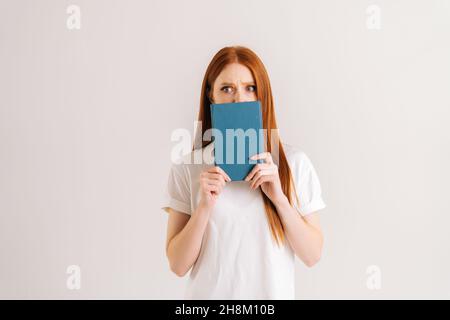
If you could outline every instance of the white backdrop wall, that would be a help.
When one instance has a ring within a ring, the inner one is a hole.
[[[297,259],[296,292],[297,299],[357,298],[362,299],[402,298],[450,298],[450,206],[449,202],[450,160],[450,2],[445,0],[349,1],[241,1],[184,1],[0,0],[0,298],[76,299],[109,298],[165,299],[182,298],[186,278],[179,278],[170,272],[165,254],[167,214],[159,208],[170,164],[171,132],[179,127],[192,130],[198,111],[201,82],[210,59],[222,46],[243,45],[253,49],[262,59],[270,75],[282,139],[301,148],[312,160],[320,179],[327,208],[320,213],[325,235],[325,249],[320,263],[310,270]],[[81,272],[79,289],[68,286],[72,274],[66,269],[75,264]],[[79,9],[80,30],[75,27],[72,4]]]

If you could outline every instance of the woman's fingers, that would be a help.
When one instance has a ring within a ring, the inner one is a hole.
[[[262,152],[264,153],[257,154],[250,157],[251,160],[256,160],[261,159],[265,160],[265,163],[273,163],[272,157],[270,152]]]
[[[222,189],[220,185],[214,184],[209,184],[209,183],[205,181],[203,184],[202,188],[204,192],[212,192],[218,194],[220,194],[221,190]]]
[[[253,179],[255,174],[259,171],[262,170],[266,169],[271,165],[264,163],[259,163],[261,164],[256,164],[250,172],[245,179],[245,181],[248,181]]]
[[[258,187],[262,178],[265,181],[267,181],[270,177],[272,174],[272,170],[267,170],[267,169],[265,170],[261,170],[256,173],[253,178],[250,185],[251,188],[254,189]]]
[[[224,178],[218,179],[213,179],[205,178],[204,181],[208,184],[216,185],[222,187],[224,187],[226,183],[223,179]]]
[[[223,188],[226,184],[226,182],[231,181],[230,177],[223,171],[220,167],[216,166],[201,172],[200,176],[201,184],[202,188],[204,192],[210,193],[216,198],[221,192]]]
[[[203,182],[204,181],[209,184],[217,184],[221,186],[222,187],[224,187],[226,183],[225,179],[222,174],[205,172],[201,174],[201,178]]]
[[[224,177],[227,182],[231,181],[231,178],[226,174],[224,170],[217,166],[211,168],[207,171],[210,173],[216,173],[220,174]]]
[[[206,184],[205,186],[205,190],[210,192],[212,191],[218,193],[220,193],[221,189],[222,188],[218,185],[212,184]]]
[[[203,177],[207,179],[216,180],[222,181],[222,182],[226,183],[226,178],[222,175],[218,173],[211,173],[208,172],[204,173]]]
[[[272,180],[272,176],[266,175],[267,176],[262,176],[256,181],[254,186],[253,189],[257,189],[260,185],[264,183]]]
[[[208,192],[214,192],[218,194],[220,194],[222,190],[226,183],[221,175],[218,179],[217,177],[210,179],[212,178],[204,177],[202,179],[202,189]]]

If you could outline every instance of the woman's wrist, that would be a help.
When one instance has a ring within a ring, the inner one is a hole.
[[[209,217],[211,210],[212,212],[212,207],[205,202],[201,201],[200,201],[197,207],[196,212],[202,215],[208,215]]]
[[[290,206],[289,200],[288,199],[284,193],[281,196],[273,200],[272,202],[277,209],[285,208],[286,206]]]

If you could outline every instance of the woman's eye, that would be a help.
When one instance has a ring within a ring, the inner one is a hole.
[[[232,91],[232,87],[226,86],[227,87],[222,87],[224,88],[220,89],[226,93],[231,93]]]
[[[252,92],[255,92],[256,90],[256,86],[252,85],[250,86],[248,86],[248,90]]]

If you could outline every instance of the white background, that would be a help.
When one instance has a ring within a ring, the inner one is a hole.
[[[40,1],[0,0],[0,298],[123,299],[181,299],[186,279],[171,274],[165,254],[167,214],[159,208],[170,165],[171,131],[181,127],[192,131],[198,110],[202,77],[212,56],[225,45],[244,45],[254,50],[266,65],[272,84],[281,136],[285,142],[298,146],[309,156],[319,175],[327,208],[321,212],[326,244],[321,262],[310,270],[297,261],[296,297],[300,299],[356,298],[361,299],[401,298],[450,298],[450,206],[449,202],[450,154],[450,1],[391,1],[235,1],[108,1],[104,0]],[[81,30],[68,30],[66,8],[73,3],[81,8]],[[68,290],[66,268],[74,264],[81,267],[81,290]],[[381,10],[381,30],[367,29],[368,5],[377,5]],[[376,264],[381,272],[381,289],[372,291],[367,287],[368,267]]]

